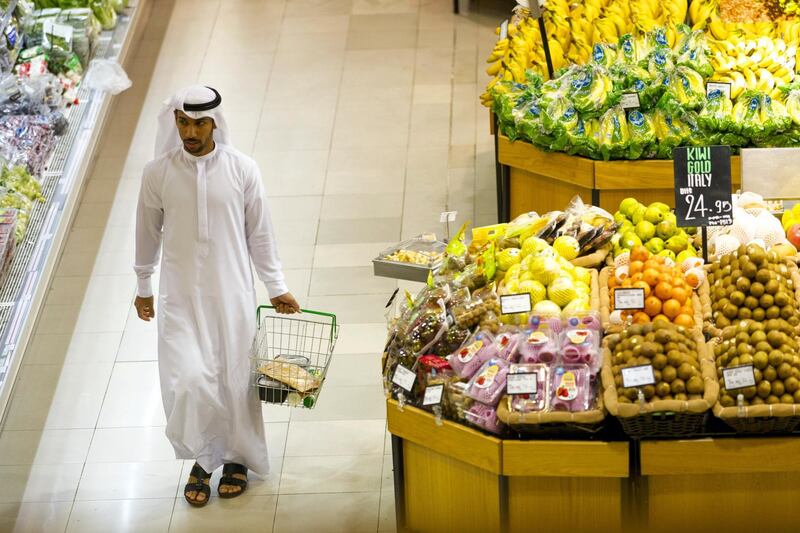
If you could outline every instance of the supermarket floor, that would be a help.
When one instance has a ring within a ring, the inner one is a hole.
[[[443,233],[439,212],[458,210],[458,222],[492,223],[495,219],[494,160],[487,115],[477,101],[485,79],[483,60],[494,42],[493,28],[500,15],[451,15],[451,0],[155,0],[153,15],[128,70],[136,85],[119,99],[19,377],[0,438],[0,531],[143,531],[389,531],[394,529],[391,447],[387,436],[379,364],[385,333],[383,309],[397,282],[373,277],[370,260],[387,245],[427,230]],[[176,88],[196,82],[221,90],[237,147],[256,158],[264,174],[290,288],[305,307],[337,313],[343,326],[328,380],[315,411],[264,408],[273,473],[264,480],[252,479],[248,493],[234,500],[221,501],[213,491],[210,505],[197,511],[186,504],[181,493],[191,464],[176,460],[163,432],[165,422],[157,376],[155,325],[139,322],[131,308],[136,281],[131,270],[135,207],[141,171],[152,152],[156,113],[160,102]]]

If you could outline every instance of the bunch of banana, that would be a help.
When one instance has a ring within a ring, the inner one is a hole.
[[[487,60],[489,66],[486,70],[487,74],[493,78],[480,98],[484,106],[490,107],[492,102],[491,90],[501,80],[524,82],[526,78],[526,71],[531,70],[547,78],[546,62],[543,54],[541,34],[538,24],[534,19],[528,17],[508,24],[508,36],[497,41],[493,50]],[[500,28],[496,28],[496,33],[500,33]]]
[[[744,39],[733,33],[726,41],[709,39],[709,45],[712,55],[710,60],[715,71],[712,81],[717,81],[731,83],[731,97],[735,99],[746,90],[756,90],[768,94],[775,98],[781,94],[780,87],[792,83],[795,77],[797,46],[789,45],[781,39],[773,39],[766,37],[755,39]]]

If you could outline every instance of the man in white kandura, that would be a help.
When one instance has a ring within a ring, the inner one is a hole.
[[[255,313],[256,301],[251,262],[278,312],[299,313],[299,305],[286,287],[277,252],[277,245],[257,163],[232,147],[217,90],[196,85],[178,92],[165,104],[159,116],[156,156],[144,169],[137,214],[135,270],[139,280],[135,305],[139,318],[148,321],[156,316],[151,279],[162,251],[158,315],[158,350],[160,381],[167,422],[166,432],[178,459],[196,460],[183,495],[190,504],[203,507],[210,498],[209,480],[214,469],[224,466],[218,492],[223,499],[238,496],[246,489],[248,469],[264,476],[268,470],[268,458],[259,397],[251,383],[250,352],[256,329]]]

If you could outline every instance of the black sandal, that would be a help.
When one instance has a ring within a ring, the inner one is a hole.
[[[187,502],[191,505],[197,507],[203,507],[209,502],[211,490],[208,483],[205,483],[211,478],[212,474],[205,472],[201,466],[195,463],[189,475],[197,479],[197,482],[190,482],[185,485],[184,496]],[[205,495],[205,499],[201,501],[194,500],[189,498],[188,493],[193,491],[199,494],[201,493]]]
[[[247,476],[248,470],[246,467],[240,464],[233,463],[229,463],[224,465],[218,488],[219,497],[225,499],[237,497],[244,493],[248,485],[248,481],[233,477],[236,474]],[[225,493],[219,492],[219,488],[223,485],[240,487],[242,489],[237,492],[231,492]]]

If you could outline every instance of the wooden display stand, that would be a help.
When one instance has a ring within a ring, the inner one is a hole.
[[[641,525],[643,531],[661,532],[686,531],[723,531],[728,532],[761,531],[787,532],[797,530],[797,503],[800,499],[800,438],[796,437],[731,438],[641,442],[641,470],[646,497],[642,504],[647,508],[641,517],[648,522]]]
[[[619,532],[623,523],[623,496],[629,474],[628,442],[563,441],[553,440],[527,441],[505,441],[449,421],[437,427],[434,417],[427,412],[407,406],[400,412],[396,401],[388,400],[387,415],[393,446],[397,522],[400,531],[457,531],[461,532],[526,531],[562,531],[566,526],[573,531]]]
[[[558,153],[545,152],[524,141],[513,142],[503,135],[496,135],[498,171],[498,188],[499,198],[498,203],[500,220],[512,219],[519,214],[530,211],[542,213],[566,207],[575,195],[580,195],[586,201],[614,213],[624,198],[631,196],[646,204],[659,200],[674,208],[673,165],[671,160],[617,161],[596,161],[582,157]],[[741,186],[741,162],[739,156],[732,156],[731,161],[732,184],[734,191]]]
[[[761,531],[796,531],[796,502],[800,500],[800,436],[768,437],[724,437],[689,440],[668,440],[607,442],[582,440],[503,440],[446,420],[439,427],[430,413],[407,405],[401,412],[395,400],[387,401],[388,428],[392,435],[397,522],[399,531],[428,532],[448,531],[473,532],[575,531],[584,532],[651,532]]]

